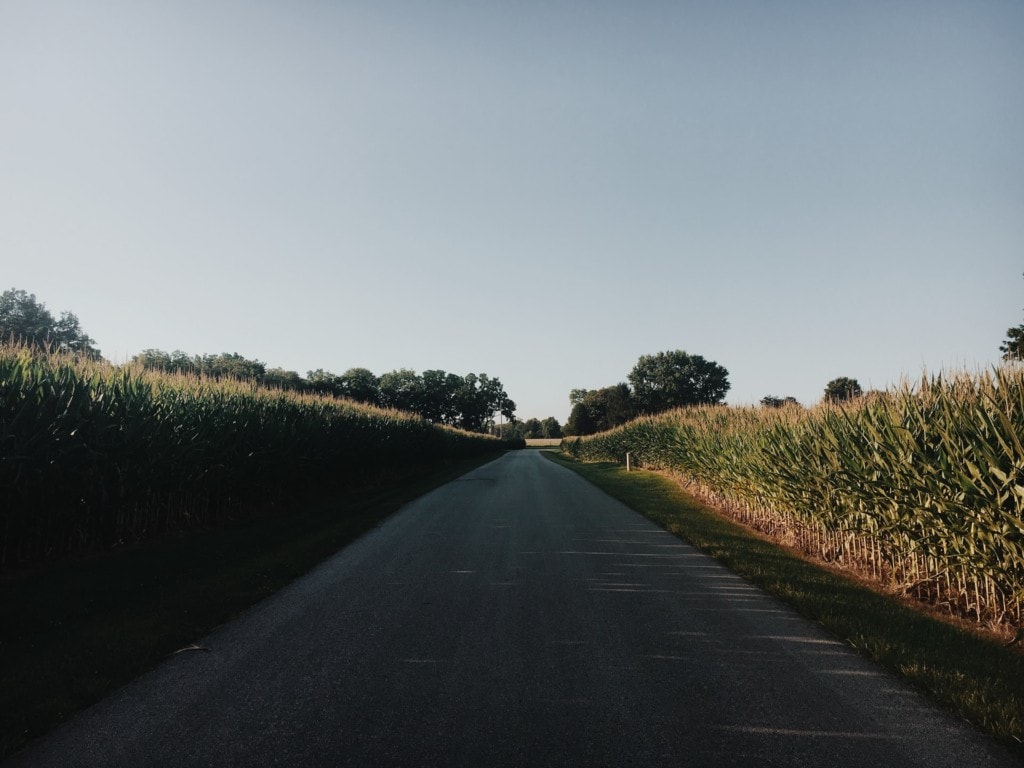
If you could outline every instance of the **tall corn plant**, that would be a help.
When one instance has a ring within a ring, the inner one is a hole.
[[[51,557],[86,548],[133,541],[282,504],[316,489],[357,487],[380,477],[444,458],[479,454],[502,447],[492,438],[432,425],[416,416],[324,397],[266,390],[247,383],[209,380],[91,363],[9,347],[0,349],[0,564]]]
[[[846,405],[823,405],[812,409],[692,408],[640,419],[615,430],[566,444],[566,449],[585,459],[621,460],[627,450],[647,466],[672,471],[725,503],[745,522],[760,522],[760,527],[783,532],[810,551],[859,566],[977,619],[1021,621],[1024,585],[1024,368],[1012,366],[973,376],[965,374],[933,377]]]

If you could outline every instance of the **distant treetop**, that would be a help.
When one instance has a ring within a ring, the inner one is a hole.
[[[1003,354],[1003,360],[1024,360],[1024,323],[1015,327],[1012,327],[1007,330],[1007,339],[998,347]]]
[[[629,384],[621,383],[595,390],[578,388],[571,390],[569,397],[572,411],[563,431],[565,435],[581,436],[611,429],[644,414],[651,414],[682,406],[721,403],[730,387],[727,370],[719,364],[679,350],[641,356],[628,377]]]
[[[13,288],[0,294],[0,342],[14,341],[36,348],[76,353],[91,359],[100,359],[100,351],[94,347],[95,341],[84,332],[77,317],[71,312],[63,312],[56,320],[43,303],[38,301],[34,294]]]
[[[628,377],[631,385],[634,403],[640,413],[654,413],[683,406],[721,403],[729,389],[728,372],[724,367],[699,355],[692,355],[680,349],[642,356]]]
[[[862,395],[863,391],[857,380],[849,377],[838,377],[827,384],[824,394],[824,400],[833,403],[838,403],[848,401]]]
[[[773,395],[767,395],[761,399],[760,403],[763,407],[770,408],[780,408],[784,406],[800,406],[799,402],[795,397],[789,396],[783,398]]]
[[[132,362],[150,368],[171,372],[193,373],[217,378],[228,377],[257,382],[269,387],[344,397],[361,402],[416,413],[434,423],[456,426],[469,431],[483,432],[492,428],[497,414],[513,422],[516,405],[507,395],[499,379],[484,373],[461,376],[440,370],[426,370],[421,375],[410,369],[393,370],[378,377],[366,368],[351,368],[339,376],[323,369],[308,371],[305,380],[297,372],[276,368],[269,368],[261,361],[248,359],[236,353],[211,354],[190,356],[180,351],[169,353],[156,349],[147,349],[134,357]]]

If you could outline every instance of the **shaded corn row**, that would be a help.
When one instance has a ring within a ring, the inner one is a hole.
[[[824,558],[856,567],[919,597],[948,605],[953,612],[979,620],[1021,625],[1024,581],[1024,368],[1010,365],[987,374],[935,377],[843,406],[822,405],[808,410],[701,407],[642,418],[609,432],[563,443],[563,449],[585,460],[620,460],[628,450],[645,466],[672,471],[703,493],[724,504],[739,519]]]
[[[220,382],[181,375],[164,375],[0,346],[0,564],[39,559],[153,536],[306,498],[316,491],[356,488],[423,464],[496,450],[503,444],[491,438],[432,425],[419,417],[330,398],[267,390],[235,381]]]

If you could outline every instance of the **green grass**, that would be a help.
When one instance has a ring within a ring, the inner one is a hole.
[[[322,500],[305,511],[248,521],[236,525],[115,551],[0,578],[0,691],[0,759],[132,679],[309,570],[412,499],[494,458],[490,456],[454,462],[406,477],[386,491],[366,492]]]
[[[643,471],[628,472],[616,463],[579,463],[549,451],[547,457],[573,470],[615,498],[715,558],[735,572],[778,597],[872,659],[899,674],[942,705],[1010,746],[1019,755],[1024,756],[1024,655],[997,642],[930,615],[898,599],[885,595],[841,574],[812,563],[727,520],[687,494],[678,484],[660,474]]]

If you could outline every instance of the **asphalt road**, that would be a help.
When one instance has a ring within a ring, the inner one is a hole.
[[[13,758],[11,766],[615,766],[1020,766],[980,736],[776,601],[535,451],[508,454],[413,503],[307,576],[199,643],[207,649],[182,653]]]

